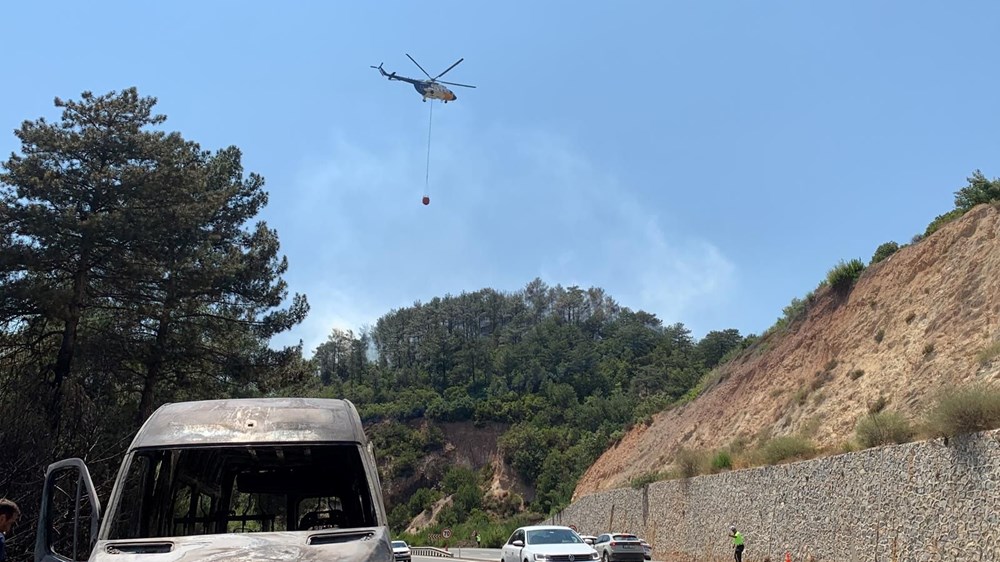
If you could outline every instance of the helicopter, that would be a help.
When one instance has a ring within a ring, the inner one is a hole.
[[[382,63],[378,66],[370,66],[380,71],[381,75],[386,77],[390,80],[397,80],[411,83],[417,91],[424,97],[422,101],[426,102],[428,98],[441,100],[445,103],[456,100],[457,96],[448,88],[442,84],[471,88],[475,88],[476,86],[441,81],[437,80],[464,60],[464,57],[460,59],[438,75],[432,78],[415,59],[408,54],[405,55],[428,77],[428,80],[415,79],[401,76],[397,76],[396,72],[387,73],[383,68]]]

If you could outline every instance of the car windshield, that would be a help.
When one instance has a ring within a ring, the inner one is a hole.
[[[568,529],[544,529],[546,530],[527,531],[527,544],[535,545],[542,544],[582,544],[583,542],[576,533]]]
[[[329,528],[371,527],[378,524],[375,508],[358,444],[316,444],[296,445],[227,446],[140,450],[134,454],[128,467],[109,539],[127,539],[229,533],[311,530]]]
[[[395,548],[406,548],[407,544],[403,541],[393,541],[391,545]]]
[[[612,538],[615,540],[623,540],[625,541],[638,540],[636,536],[635,535],[627,534],[617,534]]]

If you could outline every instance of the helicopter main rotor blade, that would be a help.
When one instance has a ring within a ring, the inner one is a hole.
[[[471,88],[476,88],[476,86],[463,84],[447,82],[443,81],[437,81],[438,83],[464,87]]]
[[[433,80],[429,74],[423,67],[408,54],[405,55],[417,66],[429,79]]]
[[[448,72],[460,63],[463,62],[464,58],[460,58],[460,59],[438,75],[432,79],[436,80]]]

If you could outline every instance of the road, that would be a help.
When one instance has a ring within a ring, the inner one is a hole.
[[[453,558],[418,556],[416,555],[412,556],[413,562],[445,562],[449,560],[465,560],[480,561],[499,562],[501,555],[501,549],[479,548],[452,548],[448,550],[454,554]]]
[[[449,560],[467,560],[475,562],[499,562],[501,555],[501,549],[477,548],[453,548],[448,550],[454,554],[453,558],[440,557],[412,556],[413,562],[446,562]]]

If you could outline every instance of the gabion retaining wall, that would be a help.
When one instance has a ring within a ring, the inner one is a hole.
[[[733,560],[728,527],[735,524],[746,537],[745,562],[783,562],[790,553],[792,560],[904,562],[945,561],[1000,562],[1000,430],[949,439],[940,439],[878,448],[808,461],[653,483],[641,489],[620,488],[583,497],[547,521],[552,524],[575,525],[582,534],[624,531],[637,533],[653,545],[654,560],[673,562]]]

